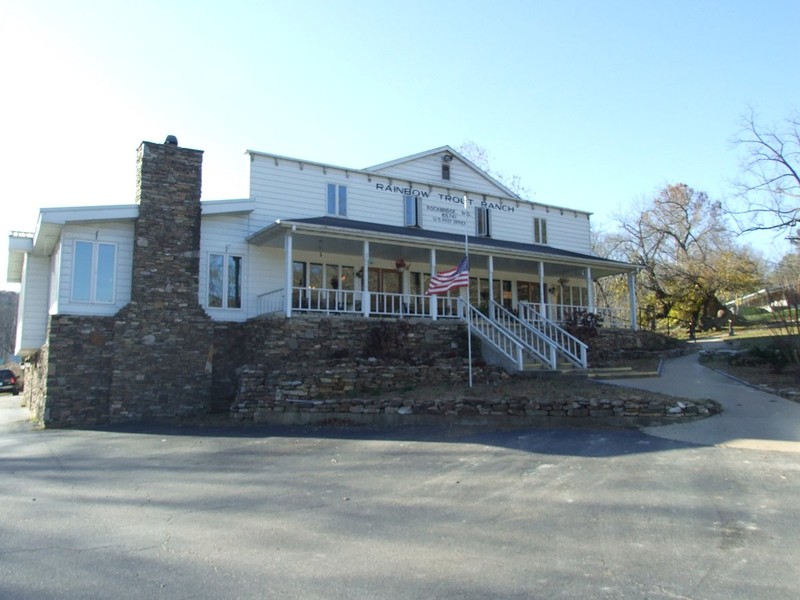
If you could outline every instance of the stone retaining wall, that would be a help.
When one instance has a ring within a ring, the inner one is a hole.
[[[624,392],[614,399],[585,398],[581,399],[564,398],[543,400],[527,396],[501,397],[492,395],[476,397],[465,395],[454,399],[432,400],[421,399],[412,394],[383,394],[365,397],[299,399],[290,397],[268,399],[266,395],[254,406],[233,406],[241,412],[231,414],[235,420],[263,423],[303,423],[333,421],[399,423],[412,423],[425,419],[436,418],[443,422],[452,417],[462,422],[475,421],[515,423],[576,422],[587,419],[619,423],[661,423],[716,414],[720,411],[719,404],[710,400],[647,400],[640,396],[625,397]]]
[[[324,402],[338,397],[350,411],[346,398],[366,394],[374,395],[396,390],[446,383],[461,385],[469,380],[465,326],[459,323],[443,321],[313,317],[305,316],[297,319],[269,318],[248,322],[246,338],[246,356],[256,360],[239,368],[239,385],[235,401],[231,407],[231,417],[238,421],[258,421],[265,412],[282,412],[287,407],[315,410]],[[498,376],[501,371],[476,360],[473,369],[473,379],[482,382]],[[479,357],[479,347],[474,354]]]
[[[466,359],[466,332],[463,324],[451,322],[384,321],[303,317],[296,319],[265,319],[247,326],[247,356],[264,362],[247,364],[238,370],[239,386],[230,414],[232,420],[240,422],[303,422],[333,420],[396,420],[411,421],[418,417],[496,418],[514,420],[597,418],[624,420],[670,420],[714,414],[720,409],[714,402],[670,399],[648,399],[641,392],[617,388],[607,397],[574,397],[568,376],[558,379],[564,390],[562,394],[523,394],[511,396],[489,393],[476,397],[466,395],[437,399],[424,392],[432,386],[464,387],[468,380],[468,363]],[[473,380],[475,384],[504,382],[513,386],[513,379],[524,380],[524,375],[511,376],[479,359],[474,361]],[[615,341],[625,337],[629,346],[644,352],[659,352],[650,339],[642,341],[633,332],[614,335],[605,332],[599,337]],[[475,341],[474,357],[480,357],[480,346]]]

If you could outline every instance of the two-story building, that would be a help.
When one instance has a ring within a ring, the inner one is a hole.
[[[136,203],[110,206],[41,209],[35,233],[10,236],[8,281],[21,283],[16,351],[34,366],[30,377],[40,418],[61,423],[97,422],[192,412],[181,396],[200,393],[202,411],[209,407],[212,383],[214,335],[224,323],[245,323],[268,314],[287,319],[312,314],[336,318],[390,318],[462,321],[506,359],[511,368],[521,368],[523,352],[547,362],[562,351],[583,367],[580,350],[557,325],[579,313],[603,313],[608,307],[597,307],[593,283],[604,276],[627,275],[631,290],[636,267],[595,256],[590,249],[590,212],[525,200],[447,146],[361,169],[357,169],[250,150],[250,198],[200,202],[202,152],[179,147],[172,136],[163,144],[143,143],[139,150]],[[431,274],[455,267],[468,253],[470,284],[438,297],[425,294]],[[94,400],[68,419],[49,416],[48,403],[70,403],[92,386],[109,395],[108,407],[97,408]],[[628,315],[605,313],[606,323],[636,328],[634,297],[631,293]],[[186,373],[158,364],[183,356]],[[55,369],[55,345],[71,357]],[[159,384],[145,392],[154,376]],[[93,381],[81,382],[82,372]]]

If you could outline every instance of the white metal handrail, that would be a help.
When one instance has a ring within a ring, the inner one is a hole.
[[[540,313],[530,304],[526,302],[519,302],[520,319],[539,331],[553,341],[561,354],[576,365],[583,369],[587,368],[587,345],[580,340]]]
[[[473,306],[458,298],[458,304],[459,308],[458,313],[461,318],[468,321],[471,330],[488,343],[515,365],[518,371],[522,371],[524,367],[523,360],[524,346],[516,337],[493,321]]]
[[[490,303],[492,320],[518,338],[528,351],[536,358],[554,370],[557,368],[557,347],[556,342],[547,336],[540,330],[523,321],[500,304],[492,300]]]

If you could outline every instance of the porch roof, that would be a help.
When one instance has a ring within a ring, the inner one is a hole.
[[[250,236],[247,241],[255,245],[272,246],[282,245],[284,232],[289,229],[301,235],[311,235],[317,238],[339,238],[353,243],[365,240],[379,244],[399,245],[405,252],[426,250],[433,248],[463,254],[465,235],[408,227],[402,227],[326,216],[301,219],[279,220]],[[488,237],[468,236],[470,254],[492,255],[513,260],[538,261],[593,268],[596,277],[636,271],[638,267],[632,264],[605,259],[596,256],[569,251],[549,246],[508,241]],[[418,254],[410,258],[417,261],[421,258]],[[317,246],[310,246],[309,250],[316,250]]]

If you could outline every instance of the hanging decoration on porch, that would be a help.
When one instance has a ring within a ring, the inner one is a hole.
[[[410,269],[410,263],[406,263],[404,259],[403,258],[399,258],[399,259],[395,261],[395,265],[397,273],[402,273],[409,269]]]
[[[456,268],[447,271],[436,273],[431,277],[429,286],[426,295],[436,295],[445,293],[450,290],[455,288],[464,287],[469,285],[469,261],[468,256],[465,256]]]

